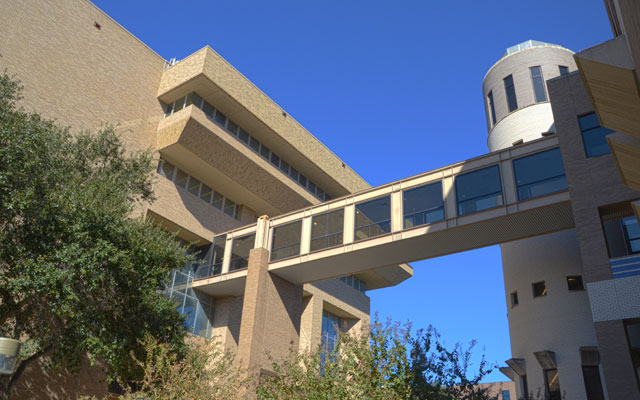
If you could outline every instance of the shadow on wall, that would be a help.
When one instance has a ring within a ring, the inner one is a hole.
[[[92,366],[86,356],[81,365],[77,377],[63,369],[46,368],[50,360],[49,354],[45,354],[28,365],[21,376],[11,389],[9,395],[9,400],[39,399],[64,400],[77,398],[83,395],[101,398],[106,396],[108,386],[103,364],[97,363]]]

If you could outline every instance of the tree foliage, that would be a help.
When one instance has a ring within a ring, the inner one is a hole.
[[[183,345],[184,328],[174,304],[162,297],[161,292],[171,270],[182,267],[188,260],[184,249],[168,234],[142,217],[131,218],[136,206],[153,200],[152,181],[153,160],[149,151],[129,154],[112,126],[95,133],[83,132],[73,135],[55,122],[17,107],[22,86],[4,71],[0,80],[0,335],[21,339],[29,338],[35,354],[48,351],[56,364],[73,370],[87,353],[106,362],[112,375],[130,378],[142,372],[134,360],[145,358],[145,349],[140,340],[148,335],[178,351]]]
[[[373,323],[369,334],[353,335],[342,335],[334,349],[328,352],[322,346],[310,352],[295,354],[283,362],[273,362],[274,376],[263,376],[257,390],[259,399],[266,400],[304,399],[311,400],[354,399],[376,399],[411,400],[418,399],[441,400],[490,400],[488,389],[476,386],[491,370],[483,356],[476,371],[469,377],[470,359],[475,342],[466,348],[457,343],[451,351],[442,344],[439,334],[431,327],[412,334],[410,325],[402,326],[396,323],[382,323],[376,319]]]

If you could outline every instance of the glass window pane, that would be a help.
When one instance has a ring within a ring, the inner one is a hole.
[[[547,292],[546,290],[546,286],[544,281],[540,281],[542,282],[537,282],[533,284],[532,283],[533,295],[535,297],[539,297],[546,296]]]
[[[236,125],[233,121],[229,119],[227,125],[227,131],[234,135],[234,136],[237,135],[238,129],[238,125]]]
[[[311,242],[311,251],[315,251],[340,245],[343,243],[344,215],[344,209],[339,210],[313,216],[312,219]]]
[[[233,239],[232,244],[232,251],[229,270],[233,271],[246,268],[248,267],[248,263],[249,253],[252,248],[253,250],[255,239],[255,234],[251,234],[240,238]]]
[[[271,260],[273,261],[287,258],[299,255],[300,253],[301,229],[302,223],[300,220],[292,223],[274,228],[273,232],[271,252]]]
[[[239,131],[239,139],[246,144],[249,144],[249,140],[250,136],[244,129],[240,128]]]
[[[266,146],[263,144],[261,144],[260,154],[265,158],[268,160],[269,160],[270,156],[270,149]]]
[[[514,83],[512,75],[508,75],[504,80],[505,91],[507,96],[508,108],[509,112],[515,111],[518,107],[515,90]]]
[[[315,194],[316,188],[316,186],[313,182],[309,180],[307,186],[308,190],[313,193]]]
[[[227,117],[223,114],[218,110],[217,109],[215,115],[214,120],[215,122],[222,127],[225,128]]]
[[[324,191],[323,191],[318,187],[316,191],[316,194],[319,199],[322,200],[324,199]]]
[[[591,113],[586,115],[585,115],[578,118],[579,123],[581,131],[585,131],[591,129],[596,128],[600,126],[600,124],[595,113]]]
[[[204,201],[210,204],[211,200],[213,190],[208,186],[204,184],[203,183],[200,192],[200,198]]]
[[[174,105],[173,112],[174,113],[178,111],[183,109],[186,100],[186,96],[175,101]]]
[[[549,150],[513,160],[514,171],[518,195],[518,199],[521,201],[553,193],[564,190],[568,188],[562,161],[561,153],[559,148]]]
[[[548,396],[550,400],[561,400],[561,394],[559,381],[558,370],[556,369],[552,369],[550,370],[545,370],[545,379],[547,386]]]
[[[204,101],[202,109],[208,118],[213,119],[214,117],[215,110],[208,102]]]
[[[491,117],[492,122],[492,126],[496,124],[496,119],[495,106],[492,91],[488,93],[488,100]]]
[[[391,209],[390,196],[385,196],[380,198],[362,203],[356,204],[355,227],[355,241],[362,240],[385,234],[391,232]]]
[[[606,136],[614,132],[607,128],[601,127],[595,113],[591,113],[580,117],[578,119],[582,134],[586,155],[588,158],[610,153],[610,149],[606,140]]]
[[[224,254],[226,243],[226,235],[222,235],[214,237],[212,251],[212,269],[211,274],[216,275],[220,274],[222,270],[222,266],[224,259]]]
[[[160,160],[158,165],[158,169],[157,172],[161,175],[171,180],[173,177],[173,173],[175,168],[174,165],[164,160]]]
[[[299,177],[298,182],[304,187],[308,186],[307,185],[307,179],[304,175],[300,174]]]
[[[172,102],[165,106],[165,117],[169,116],[171,115],[173,111],[173,107],[174,103]]]
[[[271,163],[277,167],[279,167],[280,161],[280,157],[276,154],[272,152],[270,157]]]
[[[194,333],[194,329],[198,302],[196,298],[188,296],[186,296],[185,301],[183,312],[184,318],[184,324],[187,329],[190,333]]]
[[[404,229],[409,228],[434,222],[439,221],[444,219],[444,206],[442,190],[442,185],[441,181],[412,189],[403,192]]]
[[[542,102],[547,100],[542,71],[540,66],[530,68],[531,75],[535,96],[536,102]]]
[[[230,216],[235,217],[235,212],[236,204],[232,201],[230,199],[226,198],[224,204],[224,209],[223,211]]]
[[[498,164],[483,169],[456,176],[455,179],[456,195],[459,215],[464,215],[496,207],[503,204],[500,175]]]
[[[289,174],[293,180],[294,179],[296,181],[298,180],[298,176],[299,174],[297,170],[293,167],[290,167]]]
[[[197,196],[199,195],[199,191],[201,182],[197,179],[192,176],[189,177],[188,187],[188,191],[193,194]]]
[[[289,172],[289,164],[283,160],[281,160],[280,163],[280,170],[281,170],[286,174],[290,173]]]
[[[256,139],[254,137],[250,136],[249,146],[254,150],[254,151],[259,152],[260,148],[260,142]]]
[[[177,168],[175,180],[174,181],[176,185],[184,189],[186,186],[189,175],[185,172]]]
[[[569,72],[568,67],[564,66],[559,66],[559,71],[561,76],[563,75],[567,75]]]
[[[598,366],[582,366],[583,375],[587,400],[605,400]]]
[[[187,96],[186,106],[192,105],[192,104],[197,107],[200,108],[202,103],[202,98],[198,95],[196,93],[192,93]]]
[[[214,192],[213,197],[212,205],[217,208],[220,209],[222,209],[224,198],[220,193],[216,192]]]

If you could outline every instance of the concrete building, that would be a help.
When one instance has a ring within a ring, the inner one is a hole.
[[[236,354],[242,366],[257,374],[270,372],[270,358],[335,340],[337,325],[342,331],[357,330],[369,321],[369,299],[364,292],[399,284],[413,275],[407,263],[495,244],[501,244],[512,354],[502,371],[513,380],[518,398],[530,394],[569,399],[638,399],[640,294],[640,229],[633,210],[638,214],[640,92],[638,84],[638,6],[631,0],[606,1],[616,39],[576,54],[559,46],[531,41],[513,47],[488,71],[483,83],[490,153],[372,188],[284,111],[208,46],[178,62],[167,62],[86,0],[35,1],[22,4],[0,0],[0,64],[23,81],[25,106],[77,129],[96,129],[104,122],[119,123],[129,149],[155,149],[158,159],[155,204],[138,211],[189,243],[204,262],[174,272],[166,294],[176,301],[191,334],[218,338]],[[68,380],[51,378],[50,387],[70,385],[65,394],[83,391]],[[33,397],[33,389],[25,382],[15,395]]]

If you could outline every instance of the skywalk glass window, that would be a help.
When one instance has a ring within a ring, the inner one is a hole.
[[[605,137],[614,132],[614,131],[604,127],[601,127],[599,122],[595,113],[591,113],[589,114],[578,117],[579,124],[582,135],[586,156],[588,158],[594,157],[610,153],[610,149]]]
[[[503,79],[507,101],[508,107],[508,111],[511,112],[517,110],[518,108],[514,83],[513,77],[514,76],[510,75]]]
[[[230,263],[229,270],[230,272],[247,268],[248,267],[249,253],[251,249],[253,249],[255,242],[255,233],[238,238],[234,238],[232,242],[232,250]]]
[[[391,232],[391,211],[390,196],[386,196],[365,202],[356,204],[355,208],[356,212],[355,219],[355,240],[359,241],[386,234]]]
[[[544,81],[541,68],[539,65],[534,67],[530,67],[531,78],[534,91],[535,97],[536,102],[542,102],[547,101],[547,98]]]
[[[312,217],[311,242],[310,251],[316,251],[341,245],[342,245],[343,241],[344,215],[344,209],[339,210],[316,215]]]
[[[492,126],[496,124],[496,117],[494,100],[492,91],[490,91],[487,96],[488,103],[491,116]]]
[[[301,230],[302,224],[300,220],[299,221],[276,227],[273,229],[273,233],[271,251],[271,260],[274,261],[288,258],[300,255]]]
[[[513,162],[518,196],[518,200],[521,201],[565,190],[568,188],[560,150],[558,147],[550,150],[545,151],[528,156],[516,159]]]
[[[416,188],[407,190],[403,192],[403,202],[404,224],[404,229],[427,224],[439,221],[444,219],[444,205],[442,189],[442,182],[440,181]]]
[[[497,207],[503,204],[500,173],[498,165],[489,167],[456,176],[455,181],[456,193],[458,212],[460,216],[477,212],[492,208]]]

